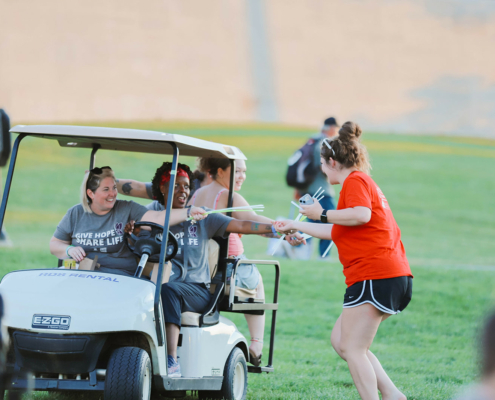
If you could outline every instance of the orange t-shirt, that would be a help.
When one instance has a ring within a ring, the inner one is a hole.
[[[337,210],[360,206],[370,208],[372,213],[369,223],[357,226],[346,226],[334,224],[332,231],[332,237],[338,249],[340,261],[344,267],[343,272],[346,278],[346,285],[350,286],[357,282],[373,279],[383,279],[404,276],[412,276],[401,238],[400,230],[394,218],[391,210],[383,193],[369,175],[359,171],[354,171],[346,178],[343,184],[338,203]]]

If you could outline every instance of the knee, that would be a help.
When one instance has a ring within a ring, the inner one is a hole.
[[[340,338],[338,338],[334,335],[332,335],[331,338],[331,344],[334,349],[338,354],[339,356],[345,360],[345,359],[342,352]]]
[[[178,297],[178,290],[177,285],[173,282],[169,282],[171,283],[166,283],[162,285],[161,289],[161,293],[162,299],[168,299],[176,297]]]
[[[340,342],[340,355],[343,359],[347,361],[350,357],[351,359],[355,356],[359,357],[366,354],[368,350],[368,348],[361,348],[360,346],[354,345],[345,340],[344,340]]]

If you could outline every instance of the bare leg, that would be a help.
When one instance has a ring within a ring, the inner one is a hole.
[[[406,396],[401,392],[398,389],[385,372],[379,361],[373,353],[368,350],[367,355],[375,371],[378,389],[382,395],[382,400],[406,400]],[[341,328],[341,315],[336,322],[332,331],[331,338],[331,342],[333,347],[339,355],[342,358],[346,361],[340,348]],[[390,316],[390,314],[383,314],[382,318],[382,322]]]
[[[252,339],[255,339],[251,343],[249,348],[251,353],[257,358],[262,352],[265,323],[265,315],[254,315],[244,314],[247,322],[249,331]],[[260,274],[260,281],[257,288],[257,298],[265,298],[264,286],[262,279]]]
[[[180,331],[180,329],[178,325],[171,323],[166,323],[167,349],[168,355],[171,355],[177,362],[177,348]]]

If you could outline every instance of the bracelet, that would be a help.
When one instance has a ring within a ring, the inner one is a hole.
[[[70,245],[66,248],[66,249],[65,251],[68,257],[71,257],[68,252],[70,248],[74,247],[76,246]]]
[[[193,207],[188,207],[187,210],[186,217],[189,218],[190,216],[191,208]]]
[[[273,234],[278,236],[280,235],[279,231],[278,233],[272,224],[271,229]]]

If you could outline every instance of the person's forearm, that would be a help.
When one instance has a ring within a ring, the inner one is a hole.
[[[226,231],[230,233],[251,234],[272,234],[272,224],[260,223],[252,221],[246,221],[232,220],[227,227]]]
[[[251,211],[247,212],[235,212],[235,210],[232,214],[232,217],[236,219],[243,220],[247,220],[252,221],[269,224],[271,224],[274,222],[271,219],[261,215],[259,215]]]
[[[117,188],[118,192],[125,195],[142,198],[148,199],[152,199],[152,195],[151,184],[128,179],[116,179]]]
[[[371,209],[364,207],[356,207],[340,210],[327,210],[327,219],[328,223],[332,223],[345,226],[356,226],[365,224],[370,221],[371,215]]]
[[[52,239],[50,242],[49,246],[51,254],[55,256],[59,259],[65,259],[69,258],[67,255],[66,250],[69,245],[71,244]]]
[[[321,239],[328,240],[332,240],[331,233],[333,225],[331,224],[319,224],[307,222],[293,221],[293,227],[298,230],[302,232]]]
[[[147,221],[156,223],[163,226],[165,222],[165,216],[166,210],[162,211],[149,211],[144,214],[141,221]],[[170,226],[173,226],[183,222],[189,217],[187,215],[188,211],[188,207],[183,209],[172,209],[170,216]]]

